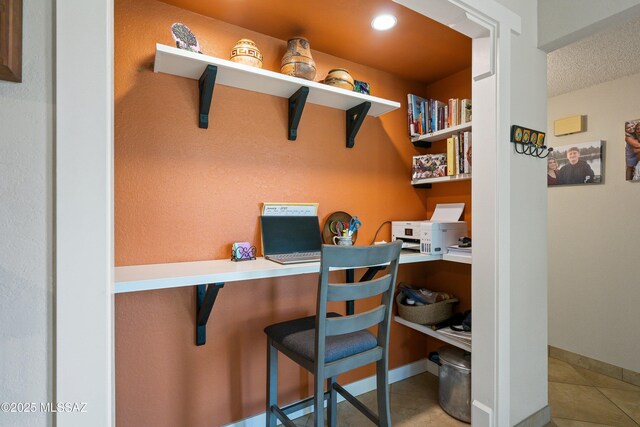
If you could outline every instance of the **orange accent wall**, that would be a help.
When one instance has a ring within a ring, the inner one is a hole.
[[[287,42],[253,32],[151,0],[115,1],[115,220],[116,266],[228,258],[233,241],[249,241],[260,246],[258,219],[262,202],[318,202],[321,223],[333,211],[342,210],[358,216],[363,222],[357,245],[370,243],[378,226],[388,220],[427,219],[437,202],[467,202],[466,219],[470,220],[470,183],[458,183],[426,190],[409,186],[412,156],[425,152],[414,149],[407,136],[406,93],[423,93],[426,88],[383,72],[315,51],[319,80],[332,68],[347,68],[355,78],[369,82],[374,96],[400,101],[401,108],[379,118],[366,118],[353,149],[345,148],[345,112],[309,104],[305,106],[295,143],[287,140],[287,103],[284,99],[221,86],[215,87],[208,131],[197,128],[197,81],[152,72],[156,42],[173,45],[169,28],[175,22],[183,22],[195,32],[204,53],[226,59],[235,41],[246,36],[255,41],[265,57],[265,68],[277,71]],[[220,292],[209,321],[206,346],[195,347],[195,291],[192,287],[116,295],[116,416],[118,426],[201,426],[222,425],[264,412],[266,342],[262,328],[274,322],[314,313],[317,274],[275,279],[228,283]],[[395,368],[427,356],[427,341],[424,336],[394,323],[391,330],[390,367]],[[438,279],[433,287],[443,287],[450,277],[458,281],[463,294],[469,266],[449,266],[441,262],[400,267],[400,279],[418,284],[432,283],[429,274]],[[281,356],[279,389],[282,403],[310,395],[313,379],[303,370]],[[443,96],[470,97],[471,71],[442,82]],[[345,384],[374,374],[373,367],[366,367],[339,378]],[[377,239],[390,240],[390,227],[385,225]],[[344,313],[342,304],[333,308]]]

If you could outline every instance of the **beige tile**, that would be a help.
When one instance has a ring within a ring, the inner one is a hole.
[[[580,385],[591,385],[589,381],[578,372],[573,366],[566,362],[552,358],[548,358],[548,378],[550,382],[556,382]]]
[[[593,386],[600,387],[615,389],[635,391],[640,391],[640,387],[630,384],[614,378],[586,369],[576,367],[575,370],[581,375],[589,381]]]
[[[578,385],[558,383],[549,383],[549,402],[554,420],[558,418],[602,424],[620,427],[637,427],[636,423],[629,418],[626,414],[610,401],[601,393],[593,387]]]
[[[292,420],[296,426],[302,427],[306,427],[311,424],[309,424],[309,422],[312,418],[314,414],[308,414],[301,417]]]
[[[374,424],[365,416],[348,402],[344,401],[338,405],[337,415],[338,413],[337,422],[337,426],[344,427],[373,426]],[[377,409],[376,396],[375,392],[369,392],[359,396],[356,396],[359,400],[377,414]]]
[[[640,391],[634,391],[614,389],[599,388],[599,390],[636,422],[640,425]]]
[[[467,426],[469,425],[450,416],[440,407],[437,397],[437,388],[434,386],[430,393],[413,395],[392,394],[391,403],[391,416],[393,425],[399,427],[423,427],[427,425],[448,427],[451,426]],[[436,383],[431,383],[433,387]],[[432,396],[436,396],[435,400]]]
[[[599,424],[580,421],[564,419],[560,418],[554,418],[553,421],[557,427],[611,427],[610,425],[604,424]]]
[[[443,411],[432,411],[430,412],[421,412],[413,414],[400,414],[396,415],[392,413],[392,425],[395,427],[423,427],[427,426],[448,427],[468,427],[469,425],[450,416]]]
[[[395,383],[391,384],[390,391],[391,395],[399,395],[411,397],[418,397],[438,401],[438,388],[439,380],[435,375],[428,373],[423,373]]]
[[[425,373],[391,385],[391,413],[393,425],[399,427],[422,427],[426,425],[441,426],[445,427],[452,426],[467,426],[469,425],[452,417],[443,410],[438,403],[439,399],[438,390],[439,381],[437,376],[429,373]]]
[[[430,373],[424,373],[393,384],[390,388],[390,402],[392,423],[393,427],[423,427],[427,425],[442,427],[468,427],[469,425],[453,418],[443,411],[438,402],[438,378]],[[338,404],[338,416],[337,425],[341,427],[364,427],[373,426],[373,423],[350,404],[346,401]],[[378,413],[376,392],[375,390],[356,397],[376,414]],[[295,420],[296,426],[313,427],[313,413]]]
[[[584,368],[618,379],[622,379],[622,368],[603,362],[584,356],[565,350],[550,346],[549,347],[549,356],[569,363],[574,366]]]
[[[438,403],[437,396],[437,378],[430,374],[422,374],[397,383],[392,384],[392,391],[390,395],[390,402],[392,423],[393,427],[423,427],[427,425],[442,427],[468,427],[468,424],[458,421],[444,412]],[[365,427],[374,425],[367,418],[347,402],[342,402],[338,407],[338,426],[343,427]],[[378,413],[376,392],[374,391],[356,397],[375,412]]]
[[[630,383],[634,385],[640,386],[640,373],[625,369],[623,369],[623,381]]]

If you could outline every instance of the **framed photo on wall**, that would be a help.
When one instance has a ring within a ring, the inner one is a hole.
[[[627,181],[640,181],[640,119],[625,122],[625,163],[626,167],[625,174]]]
[[[595,184],[603,182],[603,157],[604,141],[593,141],[579,144],[556,147],[547,158],[548,165],[547,176],[548,186],[575,185]]]
[[[18,82],[22,82],[22,0],[0,0],[0,80],[4,80]]]

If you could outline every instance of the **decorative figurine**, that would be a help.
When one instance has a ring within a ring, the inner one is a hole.
[[[192,31],[185,25],[181,23],[174,23],[171,28],[172,35],[175,41],[178,48],[187,50],[192,52],[201,53],[198,41]]]

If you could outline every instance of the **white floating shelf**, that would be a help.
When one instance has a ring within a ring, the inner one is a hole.
[[[472,122],[469,122],[434,132],[418,136],[411,137],[411,142],[415,144],[421,142],[431,142],[443,140],[457,133],[466,131],[471,130],[472,126]]]
[[[368,101],[372,103],[367,115],[375,117],[399,108],[401,103],[329,86],[324,84],[249,66],[210,56],[196,53],[157,43],[154,70],[155,71],[198,80],[208,65],[213,65],[217,67],[216,83],[227,86],[285,98],[289,98],[300,88],[304,86],[309,88],[309,92],[306,102],[338,109],[345,111]]]
[[[444,254],[442,259],[446,261],[462,263],[468,264],[472,264],[472,257],[471,255],[467,256],[465,255],[451,254]]]
[[[431,327],[411,322],[404,319],[399,316],[395,316],[395,321],[410,328],[418,331],[425,334],[433,337],[439,340],[457,347],[467,351],[471,352],[471,346],[465,342],[456,339],[448,335],[441,333],[436,330],[431,329]]]
[[[460,174],[462,175],[457,175],[442,177],[432,178],[428,178],[412,180],[411,184],[415,186],[419,186],[427,184],[440,183],[458,181],[471,180],[471,174]]]

